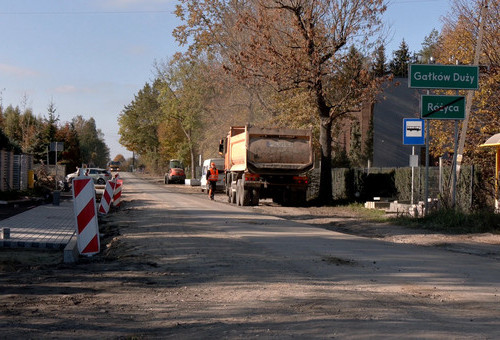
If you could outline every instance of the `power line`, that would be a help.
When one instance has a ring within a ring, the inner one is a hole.
[[[48,11],[30,12],[20,11],[4,12],[0,12],[0,15],[91,15],[124,14],[151,14],[172,13],[172,11],[162,10],[139,10],[137,11]]]

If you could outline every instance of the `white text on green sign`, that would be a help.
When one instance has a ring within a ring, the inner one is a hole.
[[[424,88],[447,89],[478,89],[479,68],[477,66],[463,65],[440,65],[418,64],[410,64],[409,69],[409,88]]]
[[[465,100],[464,96],[453,96],[431,95],[423,95],[421,98],[421,118],[426,119],[449,119],[460,120],[464,119],[465,115]]]

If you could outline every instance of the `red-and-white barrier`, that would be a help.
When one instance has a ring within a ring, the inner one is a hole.
[[[120,179],[116,179],[116,184],[114,192],[113,201],[113,206],[118,207],[120,206],[121,202],[121,197],[123,182],[124,181]]]
[[[102,197],[100,203],[99,207],[98,212],[102,214],[107,214],[109,211],[112,201],[116,184],[114,181],[110,180],[111,181],[107,181],[105,189]]]
[[[81,176],[74,178],[72,186],[75,220],[77,236],[77,244],[79,253],[85,255],[92,255],[98,253],[100,250],[100,245],[96,204],[95,197],[95,190],[92,178],[85,176]]]

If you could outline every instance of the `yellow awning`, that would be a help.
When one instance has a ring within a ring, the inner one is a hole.
[[[485,143],[480,145],[480,147],[500,147],[500,133],[498,133],[489,138]]]

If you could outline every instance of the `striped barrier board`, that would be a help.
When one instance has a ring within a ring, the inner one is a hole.
[[[121,197],[123,182],[123,180],[119,179],[115,179],[116,183],[116,186],[114,191],[113,202],[113,206],[118,207],[120,206],[121,202]]]
[[[95,195],[95,190],[92,178],[85,176],[80,176],[73,179],[72,187],[75,221],[77,237],[77,244],[79,253],[83,255],[92,255],[98,253],[100,250],[100,245],[97,214]]]
[[[109,211],[112,201],[114,194],[115,187],[116,185],[114,181],[107,181],[105,188],[104,193],[101,199],[99,207],[98,212],[102,214],[107,214]]]

